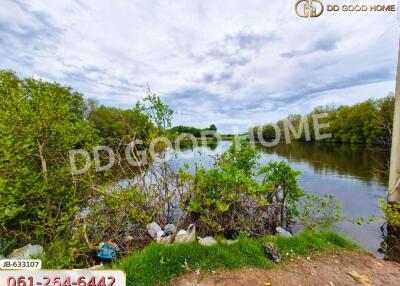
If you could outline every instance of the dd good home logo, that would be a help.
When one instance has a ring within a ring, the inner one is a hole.
[[[361,5],[340,5],[342,6],[336,5],[327,5],[327,11],[331,11],[336,12],[340,11],[347,12],[395,12],[396,10],[396,5],[392,4],[385,4],[387,5],[381,4],[375,4],[367,5],[363,4]]]
[[[328,4],[324,6],[321,0],[298,0],[295,5],[295,11],[298,16],[306,18],[313,18],[321,16],[326,6],[326,10],[328,13],[345,12],[396,12],[396,5],[392,4],[362,4],[336,5]]]
[[[296,13],[298,16],[307,18],[314,17],[318,17],[322,14],[324,10],[324,6],[321,0],[298,0],[295,5],[295,9]]]

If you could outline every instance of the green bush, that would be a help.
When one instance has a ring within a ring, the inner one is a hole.
[[[141,193],[134,187],[127,189],[118,189],[88,205],[88,213],[85,217],[84,221],[87,226],[87,236],[92,244],[97,245],[101,242],[111,240],[121,242],[124,237],[128,235],[135,236],[142,236],[147,232],[146,228],[146,224],[150,223],[153,215],[152,211],[147,202],[147,196],[143,193]]]
[[[297,179],[301,172],[292,169],[290,165],[284,161],[278,162],[272,161],[258,171],[258,174],[264,176],[262,187],[267,195],[267,199],[268,203],[273,204],[288,205],[290,208],[290,213],[293,215],[297,214],[296,202],[303,196],[304,196],[304,192],[298,185]]]
[[[387,202],[383,199],[381,199],[380,202],[380,208],[383,212],[385,214],[386,220],[388,224],[393,226],[400,227],[400,203],[391,204]]]
[[[83,176],[71,176],[68,151],[77,148],[89,150],[100,142],[96,129],[84,118],[85,108],[85,103],[81,94],[74,92],[69,88],[56,84],[33,79],[19,79],[14,73],[6,71],[0,71],[0,220],[0,236],[4,240],[12,240],[17,237],[16,246],[43,238],[47,240],[66,230],[78,209],[87,199],[90,195],[88,179]]]
[[[337,201],[335,196],[331,194],[327,194],[322,197],[312,194],[308,194],[298,203],[298,212],[296,216],[298,221],[305,229],[314,230],[314,229],[327,228],[331,227],[333,224],[341,222],[346,219],[345,218],[342,213],[342,207]]]
[[[286,162],[272,162],[261,168],[257,168],[258,152],[246,141],[241,141],[233,144],[222,155],[217,157],[214,167],[208,170],[201,167],[197,169],[194,175],[189,174],[181,170],[181,178],[188,183],[188,191],[183,201],[183,209],[187,211],[189,215],[188,220],[198,226],[202,234],[221,234],[230,235],[244,232],[256,236],[275,231],[276,226],[286,224],[295,208],[295,202],[304,194],[297,184],[297,178],[300,173],[291,169]],[[263,178],[262,182],[256,179],[256,175]]]
[[[82,229],[74,232],[66,232],[59,236],[53,237],[51,241],[38,241],[39,244],[43,245],[45,254],[39,257],[42,261],[42,269],[79,269],[91,266],[95,264],[94,258],[96,257],[96,249],[89,248],[83,237]]]

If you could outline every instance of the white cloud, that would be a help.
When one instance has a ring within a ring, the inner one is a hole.
[[[202,127],[214,123],[223,131],[243,130],[249,126],[275,120],[294,112],[304,113],[321,104],[351,103],[372,97],[381,97],[393,90],[399,33],[396,13],[385,12],[375,13],[324,13],[320,18],[306,19],[295,16],[294,1],[221,1],[202,0],[160,1],[13,1],[1,0],[0,23],[0,68],[16,70],[22,76],[36,76],[68,85],[90,97],[95,97],[105,104],[128,108],[144,95],[144,88],[148,85],[176,109],[175,123]],[[370,4],[377,1],[365,0]],[[347,1],[334,1],[339,4]],[[368,88],[371,84],[377,88]]]

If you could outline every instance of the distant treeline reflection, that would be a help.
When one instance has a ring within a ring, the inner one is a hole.
[[[387,185],[388,175],[388,167],[390,156],[390,148],[371,147],[360,145],[349,144],[319,143],[294,142],[291,144],[279,144],[273,148],[269,148],[259,145],[256,147],[268,154],[276,154],[291,161],[308,163],[313,167],[316,172],[335,172],[341,175],[350,175],[354,177],[359,177],[366,181],[377,181],[383,185]]]
[[[282,142],[274,147],[266,147],[256,143],[255,147],[264,154],[277,155],[291,162],[306,163],[310,165],[316,173],[334,172],[340,175],[347,176],[357,177],[361,179],[365,182],[377,182],[383,186],[387,186],[388,174],[388,167],[390,156],[390,147],[369,146],[357,144],[342,144],[322,142],[302,142],[296,141],[289,144]],[[217,149],[218,143],[212,141],[198,145],[213,151]],[[181,151],[194,151],[194,146],[190,142],[186,142],[180,146]]]

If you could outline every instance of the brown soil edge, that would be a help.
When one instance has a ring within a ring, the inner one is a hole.
[[[380,260],[368,253],[359,251],[337,250],[334,251],[324,251],[313,254],[311,257],[293,257],[291,262],[270,270],[262,269],[246,268],[229,271],[220,271],[209,273],[192,273],[179,277],[174,278],[169,285],[172,286],[263,286],[274,286],[278,285],[287,286],[311,286],[368,285],[387,285],[400,286],[400,263]],[[349,272],[356,273],[352,277]]]

